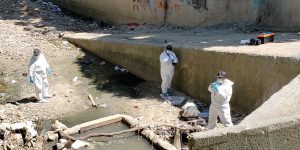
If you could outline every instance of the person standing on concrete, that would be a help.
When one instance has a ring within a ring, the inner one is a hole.
[[[36,97],[39,102],[47,102],[46,98],[51,98],[51,97],[48,92],[49,86],[48,80],[47,77],[47,72],[49,76],[51,74],[51,70],[49,65],[45,57],[38,48],[33,50],[33,55],[30,60],[29,65],[29,70],[30,82],[35,84],[35,87]]]
[[[175,54],[172,50],[172,46],[171,45],[167,45],[167,46],[163,52],[161,53],[160,58],[160,69],[161,77],[162,81],[161,86],[162,91],[161,96],[163,98],[169,96],[171,91],[171,86],[172,80],[174,73],[174,67],[178,62],[177,56]]]
[[[222,123],[225,127],[232,126],[233,126],[230,113],[230,107],[229,103],[232,95],[232,86],[234,83],[226,78],[226,72],[222,71],[221,71],[216,74],[217,81],[209,85],[208,90],[211,94],[211,103],[209,111],[209,119],[207,127],[209,129],[214,129],[217,125],[217,119],[219,115],[219,117]]]

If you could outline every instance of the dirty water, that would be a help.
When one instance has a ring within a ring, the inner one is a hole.
[[[136,150],[151,150],[156,149],[148,141],[139,135],[133,132],[124,134],[120,135],[117,135],[113,137],[94,137],[89,139],[88,141],[93,144],[88,147],[84,149],[95,149],[116,150],[121,150],[125,149]],[[92,111],[86,111],[86,112],[66,118],[62,119],[62,122],[66,124],[68,126],[74,126],[81,123],[95,119],[99,118],[104,117],[102,113],[96,113]],[[123,123],[119,122],[121,123],[116,123],[102,127],[87,131],[80,134],[75,135],[74,137],[80,137],[88,135],[88,134],[101,132],[102,133],[108,133],[115,132],[128,129],[128,126]],[[85,116],[89,116],[88,118]]]

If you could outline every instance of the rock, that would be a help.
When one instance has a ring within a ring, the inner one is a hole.
[[[55,120],[55,122],[51,127],[52,130],[56,131],[60,130],[64,130],[68,128],[68,127],[57,120]]]
[[[63,144],[67,144],[68,142],[68,140],[64,139],[60,139],[59,142]]]
[[[199,118],[200,116],[200,112],[197,107],[195,103],[193,102],[187,102],[182,108],[181,113],[182,111],[182,115],[181,115],[184,119],[193,118]]]
[[[56,146],[57,149],[60,150],[64,148],[65,146],[65,144],[59,143],[57,143]]]
[[[89,143],[87,142],[82,141],[78,140],[77,140],[72,144],[71,148],[72,146],[72,149],[77,149],[87,146],[89,146]]]
[[[9,129],[11,128],[9,123],[2,123],[1,122],[0,127],[7,130],[11,130]]]
[[[46,134],[46,135],[48,138],[48,140],[53,141],[57,140],[58,138],[58,134],[53,131],[48,131]]]
[[[27,76],[27,73],[24,73],[21,75],[26,76]]]
[[[18,145],[23,145],[24,143],[24,141],[21,133],[17,134],[15,134],[16,142],[17,140]]]
[[[12,80],[11,83],[12,84],[16,83],[17,81],[16,80]]]
[[[0,93],[0,98],[2,98],[7,94],[4,93]]]
[[[11,124],[11,130],[13,131],[17,130],[24,129],[27,127],[26,123],[13,123],[15,124]]]

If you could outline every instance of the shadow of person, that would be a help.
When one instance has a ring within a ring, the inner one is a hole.
[[[35,103],[39,101],[33,96],[31,97],[29,97],[18,100],[14,102],[7,102],[12,104],[15,105],[23,104],[30,103]]]

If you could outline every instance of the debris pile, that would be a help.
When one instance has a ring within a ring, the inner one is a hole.
[[[29,149],[33,148],[38,149],[42,149],[43,142],[42,138],[38,137],[37,131],[35,130],[36,126],[32,121],[23,121],[25,122],[9,123],[1,123],[0,126],[0,144],[1,148],[8,149],[20,149],[21,147]]]
[[[65,130],[69,128],[68,127],[62,123],[57,120],[56,120],[52,126],[51,127],[51,131],[46,132],[45,135],[46,139],[49,141],[55,141],[57,142],[55,146],[55,148],[59,150],[64,149],[71,149],[69,148],[75,149],[79,149],[83,147],[85,147],[91,145],[87,142],[79,140],[65,139],[66,137],[60,134],[64,133]]]

